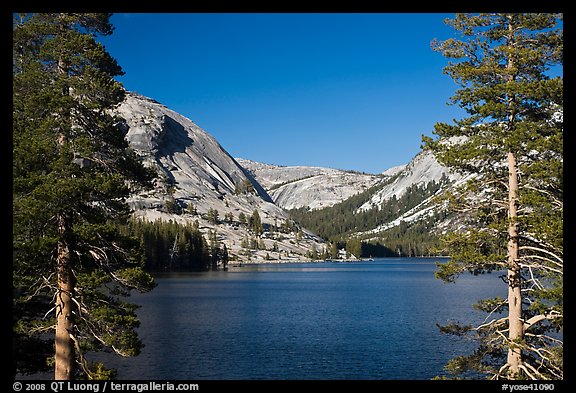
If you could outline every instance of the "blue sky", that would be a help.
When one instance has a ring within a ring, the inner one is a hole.
[[[442,22],[452,14],[414,13],[349,14],[345,13],[311,14],[264,13],[206,14],[138,14],[113,14],[114,34],[101,39],[112,56],[116,58],[126,74],[119,78],[126,88],[152,98],[189,118],[216,138],[232,156],[278,165],[310,165],[379,173],[393,166],[407,163],[420,150],[421,134],[430,135],[435,123],[462,117],[463,110],[446,104],[458,86],[441,70],[449,61],[429,47],[434,37],[441,40],[454,36],[453,30]]]

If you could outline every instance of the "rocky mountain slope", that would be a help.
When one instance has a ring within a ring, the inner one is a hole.
[[[345,226],[345,215],[353,214],[365,218],[362,225],[355,224],[345,231],[347,236],[365,239],[377,239],[385,230],[436,217],[439,208],[432,203],[433,196],[464,180],[438,163],[430,152],[420,152],[408,164],[391,168],[378,175],[318,167],[269,165],[239,158],[233,159],[216,140],[192,121],[149,98],[128,91],[125,101],[115,111],[125,119],[126,138],[147,165],[157,169],[159,177],[153,190],[132,196],[128,202],[134,208],[136,216],[152,221],[158,219],[180,222],[198,222],[199,228],[206,237],[216,232],[218,241],[225,245],[232,259],[237,261],[292,260],[304,260],[312,254],[326,249],[327,245],[322,239],[295,222],[287,210],[303,208],[311,212],[327,212],[320,220],[330,227],[334,214],[329,210],[340,206],[350,206],[336,214],[341,226]],[[265,233],[255,233],[245,221],[258,211]],[[435,224],[439,232],[452,224],[447,221]]]
[[[439,163],[431,152],[421,150],[402,170],[398,172],[393,181],[383,186],[378,192],[374,193],[370,199],[357,210],[362,211],[368,211],[372,209],[383,209],[392,198],[401,198],[412,187],[428,187],[431,183],[440,184],[439,188],[421,201],[415,206],[403,212],[393,219],[387,222],[383,222],[368,232],[358,232],[358,236],[365,236],[371,234],[375,234],[400,225],[402,223],[411,223],[424,220],[435,215],[442,208],[432,200],[447,190],[464,183],[468,178],[450,170]],[[455,226],[458,220],[456,217],[447,217],[446,219],[436,222],[434,228],[439,233],[445,232],[447,228]]]
[[[320,209],[334,205],[371,187],[387,175],[374,175],[328,168],[304,166],[279,166],[260,163],[249,160],[238,158],[237,161],[252,174],[255,179],[264,187],[277,205],[288,210],[306,206],[312,209]]]
[[[422,151],[415,156],[410,162],[394,174],[394,181],[389,182],[373,195],[370,200],[359,208],[363,211],[373,208],[379,208],[388,200],[394,197],[399,199],[412,186],[425,186],[430,183],[444,181],[451,183],[458,182],[461,178],[459,174],[452,172],[438,162],[431,152],[426,151]]]
[[[441,207],[433,202],[434,197],[465,180],[461,175],[450,171],[436,160],[431,152],[422,151],[407,164],[391,168],[379,175],[369,175],[332,169],[313,167],[285,167],[269,165],[241,159],[237,159],[267,190],[276,203],[288,210],[300,209],[291,213],[304,225],[326,236],[337,234],[328,227],[339,227],[347,236],[378,241],[379,234],[395,227],[410,225],[432,219],[437,220]],[[440,233],[453,224],[453,217],[446,217],[434,223],[434,230]],[[349,216],[365,217],[361,223]]]
[[[128,91],[126,99],[115,111],[125,119],[126,138],[131,146],[142,158],[145,164],[156,169],[160,176],[153,190],[133,196],[128,202],[135,210],[135,215],[148,220],[198,221],[203,234],[216,230],[219,242],[225,244],[231,256],[241,261],[252,260],[262,260],[266,257],[274,259],[303,259],[312,248],[321,249],[324,243],[321,239],[303,228],[296,227],[284,210],[274,204],[271,197],[252,175],[234,160],[215,139],[189,119],[151,99]],[[259,246],[255,248],[246,247],[246,241],[255,237],[249,227],[241,223],[240,216],[250,217],[257,210],[265,231],[258,239]],[[284,228],[282,233],[277,228]]]

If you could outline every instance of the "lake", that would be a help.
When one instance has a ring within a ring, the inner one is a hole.
[[[506,287],[497,273],[480,276],[463,275],[453,285],[434,278],[436,258],[388,258],[359,262],[333,262],[248,265],[233,271],[170,274],[157,277],[158,286],[151,293],[134,295],[130,301],[143,306],[137,311],[142,323],[138,333],[146,346],[137,358],[108,360],[107,365],[118,368],[118,379],[189,380],[369,380],[374,379],[397,380],[426,380],[440,374],[447,361],[456,355],[468,353],[474,346],[473,342],[440,333],[436,325],[455,321],[481,323],[486,316],[470,307],[479,299],[506,295]]]

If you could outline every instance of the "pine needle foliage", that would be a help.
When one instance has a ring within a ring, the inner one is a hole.
[[[463,217],[463,228],[448,234],[442,239],[444,252],[451,256],[450,262],[439,265],[436,276],[446,281],[452,281],[465,271],[476,274],[497,270],[508,271],[503,281],[503,294],[507,292],[507,298],[480,301],[476,307],[489,313],[484,324],[471,328],[446,327],[443,331],[460,335],[469,334],[478,340],[478,349],[472,354],[455,359],[446,367],[450,375],[459,378],[482,375],[489,378],[532,379],[563,379],[563,291],[563,77],[553,75],[563,63],[562,15],[558,14],[459,14],[445,22],[454,28],[456,37],[441,42],[433,41],[432,48],[451,60],[444,70],[460,87],[450,101],[465,110],[468,116],[451,124],[437,123],[434,129],[435,138],[423,137],[423,147],[432,151],[441,163],[469,177],[469,182],[445,196],[452,210]]]
[[[113,78],[123,74],[122,69],[97,40],[98,36],[111,34],[110,14],[39,13],[14,15],[13,26],[13,287],[15,347],[14,373],[33,373],[55,367],[55,378],[108,378],[116,375],[101,364],[89,362],[87,354],[92,351],[110,351],[122,356],[136,356],[142,346],[135,330],[139,325],[134,306],[124,300],[131,290],[150,291],[154,285],[152,277],[144,272],[138,241],[119,232],[119,224],[126,222],[130,212],[125,200],[134,189],[150,186],[154,175],[129,148],[120,124],[122,120],[110,111],[124,99],[124,88]]]

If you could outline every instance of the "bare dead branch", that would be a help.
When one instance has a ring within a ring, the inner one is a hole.
[[[547,250],[543,248],[530,246],[520,246],[520,250],[530,250],[542,253],[550,256],[554,258],[557,262],[553,262],[549,258],[549,260],[557,266],[563,267],[563,257],[557,255],[552,252]]]
[[[545,314],[540,314],[532,317],[526,321],[524,323],[524,329],[525,331],[531,327],[535,324],[543,320],[552,320],[554,319],[563,317],[563,315],[556,311],[552,310],[549,314],[543,315]]]

